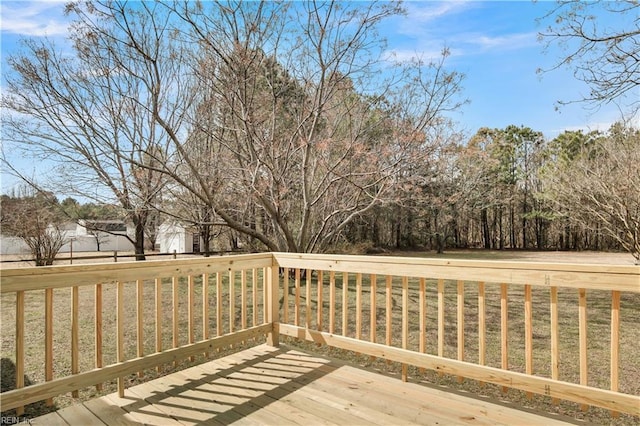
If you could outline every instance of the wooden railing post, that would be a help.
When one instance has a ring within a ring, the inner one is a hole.
[[[266,306],[267,317],[267,321],[271,326],[271,330],[267,335],[267,344],[271,346],[278,347],[279,345],[279,333],[278,329],[279,321],[279,299],[278,295],[279,279],[279,268],[275,261],[271,267],[266,269],[269,273],[267,282],[267,302],[268,306]]]

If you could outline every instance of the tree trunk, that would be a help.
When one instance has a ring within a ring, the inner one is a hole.
[[[489,229],[487,209],[483,208],[481,212],[482,229],[483,241],[485,250],[486,249],[490,249],[491,247],[491,241]]]
[[[134,241],[135,257],[136,261],[142,261],[146,260],[145,253],[144,240],[145,232],[144,220],[138,218],[138,220],[135,220],[135,236]]]

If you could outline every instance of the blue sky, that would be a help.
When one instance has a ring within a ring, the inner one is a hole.
[[[524,125],[543,132],[547,138],[553,138],[564,130],[587,129],[605,129],[621,117],[617,105],[607,105],[594,110],[583,104],[574,104],[555,109],[555,101],[579,99],[589,88],[574,78],[570,70],[563,69],[537,75],[537,68],[550,68],[563,53],[558,49],[543,52],[543,45],[538,39],[538,33],[544,30],[546,25],[537,22],[555,3],[546,1],[528,1],[477,1],[455,2],[415,1],[405,3],[408,15],[395,18],[384,25],[381,32],[388,40],[389,53],[402,60],[417,55],[427,58],[436,54],[446,45],[451,52],[447,67],[465,74],[463,97],[471,102],[452,116],[470,136],[481,126],[503,128],[510,124]],[[1,5],[1,34],[2,66],[4,71],[6,56],[16,51],[20,37],[36,37],[44,35],[63,38],[67,31],[63,1],[38,2],[2,0]],[[6,192],[16,182],[2,171],[2,193]],[[616,25],[603,16],[598,18],[603,25]]]

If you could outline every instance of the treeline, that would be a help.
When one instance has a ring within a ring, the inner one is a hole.
[[[348,238],[351,243],[363,243],[365,247],[379,247],[403,249],[421,248],[440,251],[447,248],[524,249],[557,250],[623,250],[637,253],[640,228],[640,131],[617,122],[606,132],[567,131],[552,140],[546,140],[541,133],[526,127],[509,126],[504,129],[481,129],[465,143],[450,146],[424,177],[425,186],[414,189],[414,195],[403,203],[376,208],[371,214],[358,220],[349,229]]]

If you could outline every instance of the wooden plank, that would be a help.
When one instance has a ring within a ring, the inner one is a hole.
[[[105,424],[82,404],[75,404],[58,411],[58,413],[65,421],[71,425],[83,425],[90,426],[94,425],[98,426],[102,426]]]
[[[79,287],[73,286],[71,292],[71,374],[77,374],[79,371]],[[74,390],[72,393],[72,398],[78,398],[79,396],[78,390]]]
[[[359,272],[356,276],[356,326],[355,335],[356,339],[360,339],[362,335],[362,274]]]
[[[272,254],[266,253],[251,254],[175,260],[148,260],[144,262],[137,262],[99,263],[80,265],[59,265],[42,268],[7,268],[2,270],[3,284],[0,288],[0,293],[11,293],[21,290],[27,291],[49,288],[66,288],[74,286],[94,285],[100,282],[105,283],[117,281],[127,282],[139,279],[144,280],[152,280],[156,278],[168,278],[174,276],[184,276],[270,266],[274,263]]]
[[[94,293],[95,299],[94,307],[95,309],[95,328],[94,332],[95,354],[95,367],[98,368],[102,367],[103,363],[103,293],[102,284],[96,284]],[[96,385],[96,391],[102,391],[103,387],[102,382]]]
[[[53,379],[53,289],[46,289],[45,292],[45,380],[49,381]],[[45,404],[50,407],[53,406],[53,399],[48,399]],[[96,349],[96,358],[98,353]]]
[[[619,391],[619,350],[620,340],[619,336],[620,314],[620,291],[612,291],[611,323],[610,356],[610,387],[612,391]],[[613,410],[612,416],[617,418],[619,414]]]
[[[295,294],[294,317],[294,323],[296,326],[300,325],[300,308],[301,310],[300,301],[301,275],[300,268],[295,268]]]
[[[56,426],[65,426],[70,425],[58,414],[58,410],[39,417],[29,420],[29,423],[33,425]]]
[[[16,357],[15,362],[15,377],[16,389],[23,389],[25,384],[24,375],[24,352],[25,346],[24,342],[25,334],[24,330],[25,298],[25,291],[18,291],[16,294],[15,339],[15,353]],[[16,411],[16,415],[20,416],[24,414],[24,405],[18,405]],[[6,406],[2,405],[4,410],[7,410]]]
[[[526,374],[533,374],[533,328],[532,305],[532,287],[528,284],[524,286],[524,303],[525,339],[525,370]],[[527,399],[531,400],[533,396],[532,392],[527,392],[526,395]]]
[[[468,281],[487,281],[487,277],[491,277],[491,282],[511,284],[529,284],[537,286],[549,287],[550,281],[558,286],[576,288],[587,287],[591,289],[629,291],[636,293],[640,292],[640,288],[637,284],[640,276],[640,267],[628,265],[597,265],[527,262],[487,261],[376,256],[360,256],[284,253],[273,253],[276,262],[283,267],[297,267],[354,273],[374,273],[384,275],[393,275],[400,271],[405,275],[418,278],[438,278]]]
[[[370,341],[375,343],[377,335],[377,302],[376,298],[377,288],[377,277],[375,274],[371,274],[370,277],[370,337]]]
[[[142,423],[130,419],[125,410],[113,404],[105,398],[97,398],[84,402],[83,404],[90,412],[108,426],[142,425]]]
[[[333,334],[335,331],[335,317],[336,295],[336,289],[335,272],[331,271],[330,274],[330,292],[329,315],[329,332]]]
[[[349,306],[348,299],[348,294],[349,280],[348,273],[344,272],[342,276],[342,335],[345,336],[348,334],[348,304]]]
[[[317,312],[316,329],[322,331],[323,329],[323,315],[324,311],[323,304],[323,280],[324,282],[323,274],[323,270],[319,270],[317,273]]]
[[[457,359],[460,361],[464,361],[465,336],[464,315],[464,281],[459,280],[457,283]],[[457,381],[462,384],[464,377],[458,376]]]
[[[587,312],[586,289],[582,288],[578,290],[579,296],[579,304],[578,308],[579,314],[579,353],[580,375],[580,385],[587,385],[588,379],[587,352]],[[583,403],[581,406],[582,411],[587,411],[589,406]]]
[[[501,368],[505,370],[509,370],[508,361],[508,290],[507,285],[503,283],[501,286],[500,302],[501,310],[500,336],[501,348]],[[503,386],[502,391],[507,392],[508,388]]]
[[[155,300],[155,352],[161,352],[163,347],[162,336],[162,278],[156,278],[154,283],[155,285],[155,292],[154,296]],[[160,372],[161,371],[161,367],[157,366],[155,371]]]
[[[141,357],[144,356],[144,328],[143,293],[143,280],[136,280],[136,316],[137,324],[136,328],[137,344],[137,357]],[[144,375],[143,371],[138,371],[138,377],[143,377]]]
[[[558,291],[557,287],[550,287],[550,320],[551,354],[551,377],[554,381],[559,379],[559,343],[558,298]],[[555,406],[559,403],[558,399],[556,398],[551,399]]]
[[[172,418],[164,412],[160,410],[156,406],[149,404],[140,397],[133,393],[131,397],[125,398],[120,397],[116,394],[110,394],[103,397],[113,405],[121,408],[127,411],[126,418],[138,424],[161,426],[184,426],[183,424]]]
[[[555,381],[548,378],[474,364],[467,362],[425,354],[391,346],[382,345],[328,333],[282,324],[276,324],[281,334],[313,342],[323,342],[330,346],[374,356],[385,359],[438,371],[455,376],[462,376],[479,381],[483,381],[548,396],[562,398],[570,401],[592,405],[628,413],[634,415],[640,415],[640,396],[613,392],[609,390],[600,389],[572,383]]]
[[[124,360],[124,283],[119,280],[116,284],[116,359],[118,363],[122,363]],[[118,397],[124,397],[125,386],[124,383],[124,376],[119,376],[117,379]],[[101,380],[98,382],[103,382],[106,380]]]
[[[233,334],[225,335],[178,348],[169,349],[159,353],[150,354],[142,358],[137,358],[120,362],[97,369],[82,372],[76,375],[63,377],[47,382],[42,382],[20,389],[0,393],[0,404],[5,411],[23,405],[39,401],[74,390],[104,382],[136,372],[140,369],[148,369],[160,364],[171,362],[208,351],[212,352],[218,348],[227,346],[258,337],[263,336],[273,329],[272,324],[263,324]]]

